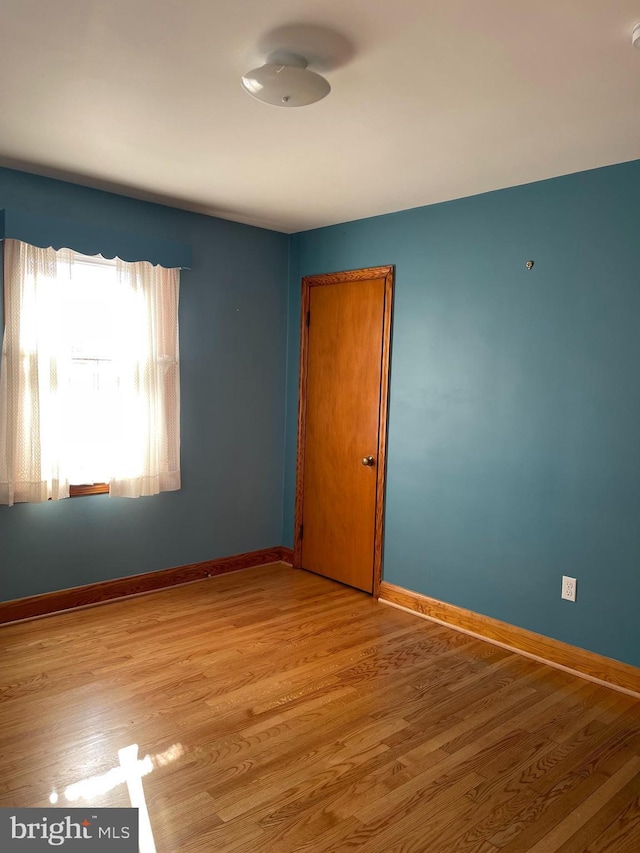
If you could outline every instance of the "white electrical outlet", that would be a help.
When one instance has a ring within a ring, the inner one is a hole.
[[[576,601],[577,579],[563,575],[562,582],[562,599],[574,602]]]

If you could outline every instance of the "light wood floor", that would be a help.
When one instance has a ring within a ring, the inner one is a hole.
[[[365,595],[304,572],[271,565],[141,597],[0,629],[0,806],[46,806],[54,789],[65,806],[64,791],[70,783],[104,774],[118,764],[117,750],[135,742],[157,765],[143,782],[158,853],[189,851],[258,853],[296,851],[365,851],[369,853],[552,853],[638,853],[640,849],[640,704],[633,699],[376,602]],[[88,801],[95,806],[129,806],[127,787],[123,784]]]

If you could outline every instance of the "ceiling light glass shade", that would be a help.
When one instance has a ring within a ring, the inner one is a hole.
[[[308,69],[306,59],[295,55],[289,55],[276,62],[276,57],[270,57],[267,63],[246,73],[242,78],[242,85],[246,92],[264,103],[284,107],[300,107],[319,101],[331,92],[331,86],[324,77]]]

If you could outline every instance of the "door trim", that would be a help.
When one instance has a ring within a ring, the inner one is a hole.
[[[381,367],[381,379],[377,463],[373,581],[373,597],[378,599],[382,579],[383,532],[386,477],[386,462],[392,313],[394,286],[394,266],[384,266],[302,277],[298,403],[298,417],[294,546],[293,568],[301,568],[302,540],[300,533],[303,516],[304,471],[306,436],[306,408],[307,390],[308,332],[307,317],[309,310],[311,288],[331,284],[380,279],[384,280],[384,298]]]

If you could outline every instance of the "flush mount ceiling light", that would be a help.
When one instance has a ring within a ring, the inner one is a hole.
[[[319,101],[331,92],[331,86],[325,78],[307,68],[307,61],[304,57],[290,53],[276,53],[269,56],[265,65],[247,72],[242,78],[242,84],[245,91],[253,97],[265,103],[282,107],[300,107]]]

